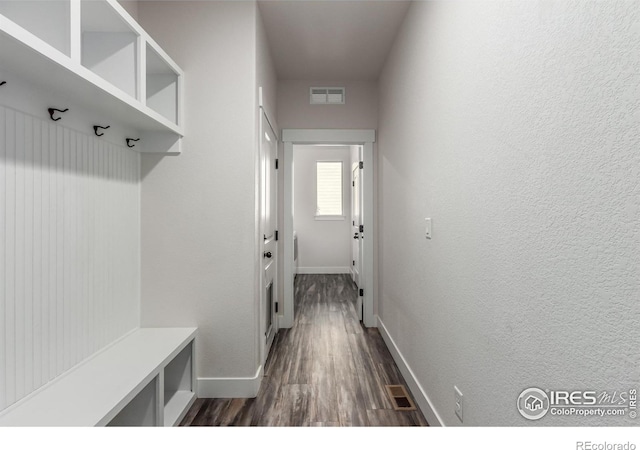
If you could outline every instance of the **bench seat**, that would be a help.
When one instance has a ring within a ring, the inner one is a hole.
[[[178,424],[195,399],[194,341],[197,328],[139,328],[94,355],[25,398],[0,413],[0,426],[88,426],[125,425],[170,426]]]

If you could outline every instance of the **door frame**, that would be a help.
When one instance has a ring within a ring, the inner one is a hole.
[[[270,344],[263,334],[267,330],[263,330],[263,313],[265,305],[265,297],[266,293],[264,284],[263,255],[265,248],[263,235],[265,234],[264,225],[262,218],[264,213],[262,200],[264,180],[262,166],[262,157],[264,150],[262,146],[262,137],[265,132],[264,123],[270,129],[272,134],[276,140],[275,144],[275,158],[277,158],[278,148],[278,135],[262,103],[262,92],[260,87],[259,94],[259,146],[258,163],[259,169],[258,208],[259,212],[258,219],[258,253],[257,257],[259,274],[258,279],[259,288],[258,301],[258,334],[260,357],[259,364],[264,367],[268,354],[268,348]],[[276,241],[274,263],[276,272],[273,281],[272,293],[274,304],[278,302],[278,282],[279,278],[278,269],[278,246]],[[275,230],[278,230],[278,194],[277,169],[276,171],[276,193],[274,197],[276,204],[274,221],[276,219]],[[278,324],[279,314],[273,314],[272,327],[275,335],[281,326]]]
[[[361,284],[363,288],[363,322],[366,327],[376,327],[377,323],[374,313],[374,248],[375,226],[373,209],[374,205],[374,161],[373,146],[376,136],[375,130],[323,129],[283,129],[282,134],[282,142],[284,146],[284,161],[282,166],[284,170],[283,203],[283,253],[284,263],[283,310],[278,322],[280,328],[292,328],[294,321],[294,291],[293,286],[294,278],[293,255],[293,149],[294,145],[321,145],[326,144],[341,145],[363,145],[363,163],[364,167],[362,174],[363,202],[361,206],[362,221],[365,227],[364,232],[361,267]]]
[[[352,233],[356,233],[360,237],[360,232],[356,230],[362,221],[361,216],[361,209],[360,205],[362,202],[361,181],[359,164],[354,161],[351,166],[351,209]],[[362,256],[361,253],[361,241],[359,238],[357,244],[352,241],[352,256],[353,262],[351,266],[351,271],[352,279],[357,286],[360,286],[360,268]],[[355,223],[353,214],[356,201],[358,206],[358,224]],[[358,163],[362,158],[360,146],[358,146]],[[354,174],[357,174],[358,183],[355,183],[355,178]],[[358,249],[354,253],[354,246]],[[357,187],[357,196],[356,193],[356,185]]]

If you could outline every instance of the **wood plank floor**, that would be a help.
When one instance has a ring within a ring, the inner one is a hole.
[[[181,426],[428,426],[420,411],[395,411],[384,388],[385,384],[405,384],[402,377],[377,329],[365,329],[357,319],[356,310],[357,290],[348,275],[297,275],[295,286],[295,323],[291,329],[279,330],[266,365],[265,376],[257,397],[253,399],[198,399],[182,421]]]

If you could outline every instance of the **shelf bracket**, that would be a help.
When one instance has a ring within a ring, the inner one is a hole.
[[[61,119],[61,117],[54,118],[55,111],[56,112],[64,113],[70,110],[67,108],[63,110],[58,109],[54,108],[48,108],[48,112],[52,121],[57,121]]]
[[[140,140],[138,137],[138,139],[126,138],[127,147],[131,148],[135,146],[135,144],[130,144],[130,142],[136,142]]]
[[[105,130],[110,128],[110,126],[103,127],[103,126],[94,125],[93,127],[95,135],[100,137],[104,135],[104,133],[98,133],[98,130],[101,129]]]

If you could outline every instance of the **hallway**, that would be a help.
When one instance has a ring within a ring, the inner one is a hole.
[[[187,414],[181,425],[186,426],[389,426],[427,426],[426,421],[419,411],[394,411],[384,386],[390,384],[405,384],[377,329],[365,329],[359,323],[355,308],[357,292],[348,275],[298,275],[295,284],[296,319],[293,328],[280,331],[272,348],[259,394],[255,399],[198,399]]]

